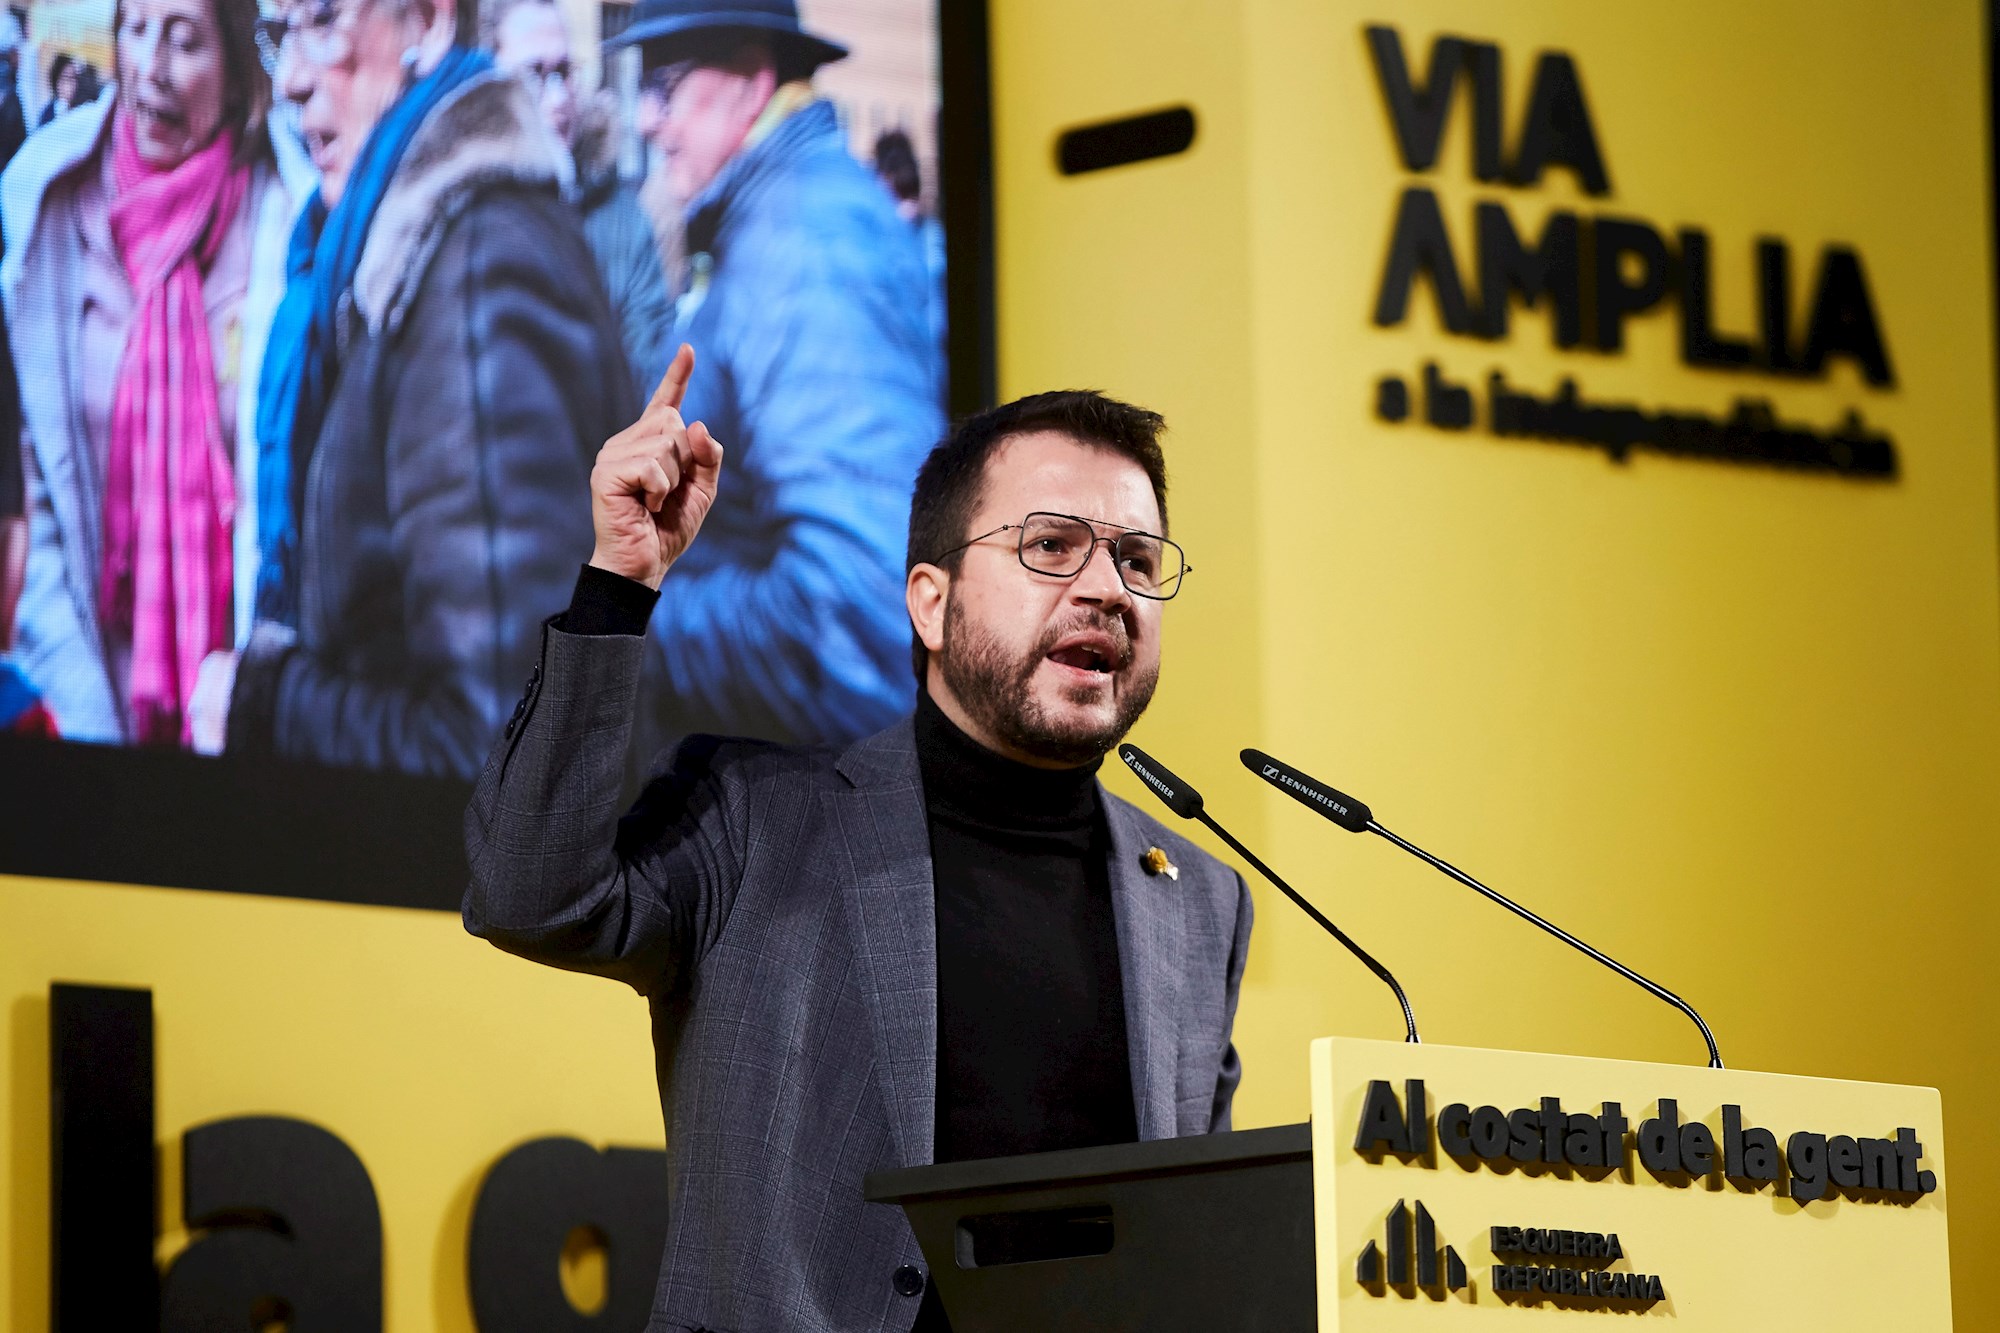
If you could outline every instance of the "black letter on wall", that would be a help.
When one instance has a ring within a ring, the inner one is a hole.
[[[1469,304],[1457,270],[1436,196],[1426,188],[1406,189],[1400,203],[1374,314],[1374,323],[1385,328],[1399,323],[1406,317],[1411,290],[1419,272],[1428,273],[1437,302],[1440,319],[1448,331],[1459,335],[1474,332]]]
[[[1511,295],[1518,292],[1524,305],[1533,307],[1546,297],[1553,309],[1552,330],[1556,347],[1574,347],[1582,340],[1582,309],[1577,218],[1571,213],[1559,211],[1549,214],[1539,245],[1531,249],[1522,243],[1504,206],[1484,201],[1476,207],[1483,334],[1491,339],[1505,339],[1509,328]]]
[[[1522,135],[1510,174],[1517,185],[1535,185],[1548,165],[1561,164],[1573,169],[1586,193],[1602,196],[1611,188],[1577,70],[1568,55],[1552,51],[1541,56],[1536,68]]]
[[[157,1287],[153,1260],[156,1174],[154,1164],[154,1036],[150,990],[57,984],[50,986],[50,1088],[51,1328],[57,1332],[154,1328]]]
[[[1425,171],[1435,165],[1445,122],[1457,81],[1465,46],[1461,39],[1440,36],[1433,43],[1428,78],[1421,88],[1414,85],[1395,29],[1374,24],[1365,30],[1380,86],[1389,111],[1401,159],[1409,171]],[[1495,85],[1493,100],[1497,104],[1497,65],[1491,77]]]
[[[1682,309],[1682,356],[1686,364],[1725,367],[1742,367],[1752,364],[1754,352],[1747,340],[1731,338],[1714,331],[1712,310],[1712,285],[1707,236],[1701,229],[1685,228],[1680,231],[1680,298]]]
[[[244,1117],[213,1122],[190,1130],[183,1139],[184,1211],[188,1228],[204,1230],[173,1263],[163,1285],[161,1328],[167,1333],[230,1327],[251,1328],[282,1319],[290,1333],[374,1333],[382,1328],[382,1232],[376,1196],[365,1167],[348,1146],[330,1132],[306,1122],[278,1117]]]
[[[1665,292],[1670,260],[1662,237],[1646,223],[1599,217],[1593,226],[1594,274],[1594,334],[1596,347],[1607,352],[1622,349],[1624,318],[1657,305]],[[1637,281],[1627,282],[1622,257],[1629,254],[1639,259],[1640,275]]]
[[[1465,54],[1472,86],[1473,108],[1473,172],[1478,181],[1496,182],[1505,179],[1502,139],[1503,130],[1501,101],[1502,59],[1500,49],[1491,43],[1466,42]]]
[[[1783,239],[1761,238],[1757,245],[1758,297],[1760,320],[1762,366],[1776,373],[1796,370],[1791,353],[1791,296],[1788,249]]]
[[[1847,248],[1834,246],[1824,252],[1801,368],[1804,375],[1821,375],[1829,355],[1848,355],[1855,360],[1871,385],[1887,387],[1895,381],[1857,253]]]
[[[599,1152],[575,1138],[544,1138],[523,1144],[502,1157],[488,1173],[475,1204],[469,1240],[469,1286],[476,1325],[482,1333],[565,1333],[569,1330],[638,1333],[647,1325],[667,1232],[668,1202],[666,1153],[656,1150],[612,1148]],[[580,1227],[592,1229],[603,1239],[607,1264],[605,1305],[591,1316],[574,1309],[562,1289],[559,1263],[570,1234]]]

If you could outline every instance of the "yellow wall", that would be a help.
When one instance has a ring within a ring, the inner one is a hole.
[[[1374,838],[1353,839],[1252,779],[1234,753],[1255,744],[1370,802],[1384,823],[1517,895],[1689,997],[1709,1018],[1733,1067],[1940,1086],[1963,1199],[2000,1188],[2000,1159],[1970,1117],[2000,1091],[1991,1037],[2000,1008],[1987,966],[2000,873],[2000,602],[1983,27],[1980,6],[1800,1],[1643,5],[1306,0],[1113,5],[1001,0],[994,5],[1003,394],[1084,382],[1160,408],[1173,424],[1174,525],[1198,571],[1169,613],[1169,672],[1137,740],[1205,792],[1210,808],[1401,974],[1431,1041],[1659,1060],[1700,1060],[1699,1036],[1681,1017]],[[1762,234],[1790,241],[1800,307],[1820,245],[1840,241],[1860,251],[1900,383],[1871,390],[1845,361],[1822,383],[1687,369],[1667,307],[1631,321],[1623,355],[1554,352],[1544,314],[1520,311],[1504,344],[1442,336],[1423,286],[1408,324],[1380,331],[1369,320],[1398,193],[1413,183],[1437,189],[1465,265],[1474,199],[1502,201],[1525,235],[1554,207],[1709,230],[1721,326],[1752,328],[1750,246]],[[1887,485],[1642,455],[1621,466],[1585,449],[1378,424],[1370,409],[1377,376],[1415,373],[1428,356],[1461,382],[1495,369],[1544,392],[1568,373],[1594,398],[1724,411],[1738,393],[1769,397],[1786,417],[1830,423],[1851,405],[1896,437],[1904,476]],[[1614,189],[1593,201],[1561,170],[1529,190],[1473,182],[1461,100],[1436,170],[1414,178],[1399,163],[1361,32],[1367,22],[1393,23],[1420,75],[1439,32],[1494,41],[1504,49],[1511,145],[1537,51],[1568,50],[1579,66]],[[1239,1124],[1297,1121],[1307,1114],[1306,1041],[1319,1034],[1398,1035],[1389,996],[1275,892],[1258,891],[1259,925],[1238,1031],[1247,1066]],[[1182,102],[1196,107],[1201,132],[1187,156],[1071,180],[1055,175],[1050,144],[1064,126]],[[2000,1237],[1993,1210],[1959,1209],[1953,1244],[1965,1323],[1971,1274]]]

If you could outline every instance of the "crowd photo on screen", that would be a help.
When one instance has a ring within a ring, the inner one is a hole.
[[[649,629],[643,751],[695,730],[841,744],[885,727],[915,700],[900,595],[909,494],[919,463],[946,428],[944,240],[937,205],[937,13],[928,0],[37,0],[0,14],[0,731],[66,742],[158,747],[470,780],[499,734],[592,542],[587,475],[600,444],[632,421],[683,341],[699,358],[684,410],[724,443],[730,468],[701,542],[669,576]]]

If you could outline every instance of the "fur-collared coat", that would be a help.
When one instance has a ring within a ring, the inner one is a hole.
[[[472,778],[534,661],[543,618],[562,608],[592,539],[587,476],[601,442],[634,420],[638,405],[618,330],[572,207],[561,198],[570,163],[518,81],[490,74],[471,81],[433,111],[409,147],[372,225],[342,324],[340,372],[322,428],[307,457],[299,535],[300,624],[296,634],[260,624],[240,664],[231,703],[228,749],[327,763]]]

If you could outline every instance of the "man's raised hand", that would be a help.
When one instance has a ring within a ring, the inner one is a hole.
[[[590,478],[595,545],[589,564],[658,588],[667,570],[691,544],[715,499],[723,451],[701,422],[683,423],[679,409],[695,364],[693,348],[682,343],[639,420],[607,441],[599,452]]]

